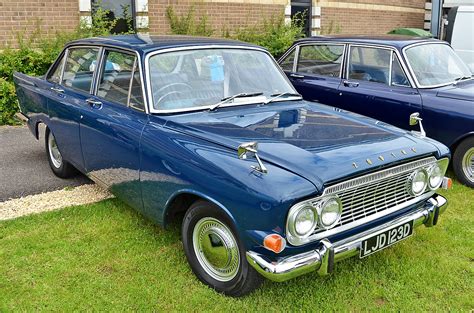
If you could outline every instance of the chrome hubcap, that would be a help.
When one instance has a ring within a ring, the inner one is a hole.
[[[210,276],[219,281],[225,282],[233,279],[237,274],[240,264],[240,256],[237,243],[232,233],[228,227],[216,219],[208,217],[205,217],[198,221],[193,230],[193,245],[196,256],[201,266]]]
[[[463,171],[466,177],[472,182],[474,182],[474,147],[469,149],[468,150],[465,154],[462,161],[462,165]]]
[[[48,142],[48,146],[50,158],[53,164],[56,168],[60,168],[62,164],[62,157],[56,143],[54,136],[50,133],[49,135]]]

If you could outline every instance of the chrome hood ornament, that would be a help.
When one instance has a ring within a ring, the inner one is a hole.
[[[422,123],[422,119],[419,112],[415,112],[415,113],[410,114],[409,125],[412,126],[419,124],[420,129],[419,133],[418,131],[412,131],[412,133],[418,137],[422,138],[426,137],[426,133],[423,127]]]
[[[251,166],[251,168],[259,172],[263,173],[267,173],[268,171],[267,169],[262,162],[258,155],[258,143],[256,142],[246,142],[248,143],[243,143],[238,146],[238,155],[239,159],[246,159],[254,157],[257,160],[258,166]]]

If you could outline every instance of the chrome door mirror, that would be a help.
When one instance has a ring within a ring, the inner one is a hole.
[[[421,131],[412,131],[413,134],[421,138],[426,137],[426,133],[423,127],[422,120],[422,119],[419,112],[414,112],[416,113],[412,113],[410,116],[409,122],[410,126],[414,126],[418,124],[419,124],[420,130]]]
[[[410,116],[409,122],[410,126],[413,126],[418,124],[422,119],[420,117],[420,113],[418,112],[414,112],[416,113],[412,113]]]
[[[254,158],[257,160],[258,166],[251,166],[253,169],[262,173],[267,173],[268,171],[260,159],[258,155],[258,143],[256,142],[246,142],[248,143],[243,143],[238,146],[238,155],[239,159],[244,159]]]

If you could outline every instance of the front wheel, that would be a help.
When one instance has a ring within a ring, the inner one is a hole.
[[[46,129],[45,136],[45,140],[46,152],[50,166],[52,170],[55,175],[61,178],[66,178],[74,176],[77,172],[73,166],[65,160],[63,158],[58,146],[55,138],[53,134],[48,127]]]
[[[214,205],[206,201],[198,201],[190,207],[185,216],[182,227],[182,236],[185,253],[188,261],[195,275],[204,283],[218,291],[227,295],[237,297],[250,293],[260,285],[263,279],[247,262],[245,255],[246,252],[240,240],[227,215]]]
[[[453,168],[457,177],[459,181],[468,186],[474,189],[474,137],[471,137],[464,140],[459,144],[454,153],[453,158]]]

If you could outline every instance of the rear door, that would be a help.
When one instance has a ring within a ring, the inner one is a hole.
[[[82,104],[90,95],[94,73],[94,65],[97,61],[99,53],[99,47],[90,47],[79,46],[68,48],[64,53],[61,60],[59,60],[47,75],[47,81],[51,82],[50,91],[50,95],[48,98],[48,110],[50,118],[49,126],[53,133],[64,158],[70,162],[76,167],[82,170],[84,169],[84,164],[81,150],[79,125],[81,121],[81,110]]]
[[[280,63],[285,72],[296,89],[306,100],[313,101],[336,106],[340,100],[338,96],[338,89],[341,82],[342,66],[344,55],[345,45],[336,43],[315,43],[298,45],[295,50],[282,59]],[[293,66],[290,68],[291,60],[293,60]]]
[[[140,159],[139,148],[141,133],[148,120],[148,116],[145,111],[144,95],[143,95],[138,55],[134,52],[104,48],[102,54],[94,95],[87,99],[82,104],[81,139],[82,147],[87,173],[109,187],[126,202],[136,208],[142,208],[140,177]]]
[[[421,97],[417,89],[413,88],[395,51],[387,47],[379,47],[351,45],[348,52],[346,73],[342,82],[339,88],[342,101],[338,106],[344,109],[364,115],[404,128],[409,128],[408,122],[410,113],[421,111]]]

